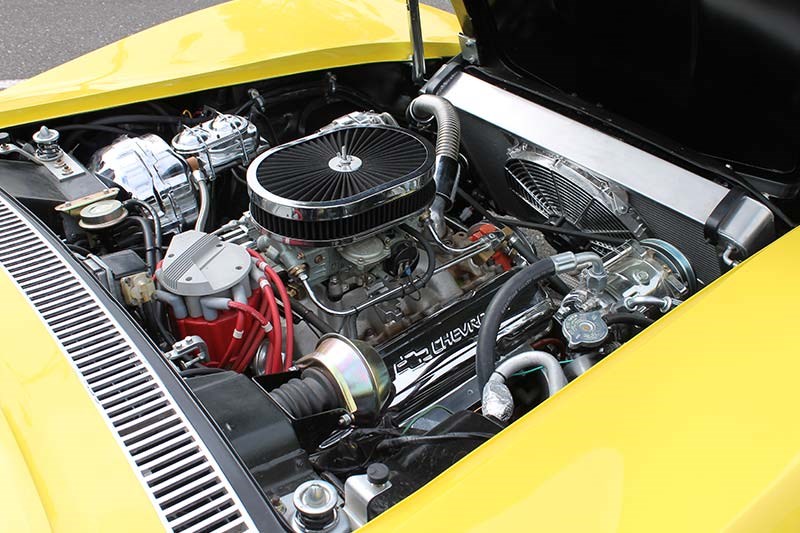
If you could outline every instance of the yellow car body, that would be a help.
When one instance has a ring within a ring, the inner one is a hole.
[[[0,127],[4,127],[197,91],[304,72],[361,64],[409,60],[411,55],[406,8],[403,0],[328,0],[321,2],[310,0],[235,0],[187,15],[144,31],[78,58],[12,87],[0,94]],[[426,6],[422,9],[426,57],[450,57],[458,53],[458,23],[452,15]]]
[[[800,396],[796,377],[800,372],[800,352],[794,332],[800,288],[795,278],[800,258],[800,231],[785,236],[720,279],[409,498],[366,526],[367,531],[717,531],[798,531],[800,525],[800,432],[790,420]],[[260,79],[341,66],[407,60],[411,53],[404,0],[235,0],[161,25],[88,54],[0,93],[0,128]],[[5,479],[0,490],[0,531],[146,531],[162,529],[152,505],[78,377],[50,333],[7,274],[0,277],[0,344],[0,462]],[[458,54],[458,22],[452,15],[427,7],[423,9],[425,52],[431,58]]]

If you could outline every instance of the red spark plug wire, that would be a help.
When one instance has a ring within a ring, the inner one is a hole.
[[[225,353],[219,364],[219,368],[225,368],[232,356],[238,352],[238,349],[242,342],[245,331],[244,332],[246,317],[246,313],[238,310],[236,322],[231,340]]]
[[[272,283],[276,287],[283,305],[284,315],[284,319],[286,326],[286,355],[282,370],[287,371],[293,364],[293,349],[294,345],[293,330],[293,317],[290,300],[286,288],[278,275],[271,267],[266,266],[264,270]]]
[[[293,350],[294,346],[293,317],[290,300],[285,286],[279,275],[269,266],[261,255],[256,251],[252,249],[248,249],[248,253],[257,261],[257,268],[263,271],[278,292],[284,309],[284,321],[286,325],[286,354],[285,361],[274,371],[287,370],[293,365]],[[282,346],[282,341],[278,351],[278,360],[280,360],[280,353]],[[276,315],[277,313],[277,304],[275,301]]]
[[[262,327],[267,325],[268,322],[264,315],[250,305],[234,301],[229,301],[228,306],[229,308],[245,312],[254,318]]]
[[[242,361],[236,368],[237,371],[243,371],[255,356],[258,348],[265,336],[269,335],[270,349],[265,366],[265,373],[272,373],[279,372],[281,367],[281,348],[282,338],[280,326],[280,320],[275,302],[275,298],[272,289],[265,278],[261,278],[260,282],[264,296],[262,300],[261,310],[270,316],[270,321],[273,326],[268,332],[263,328],[259,328],[250,333],[246,341],[243,353],[244,353]],[[274,326],[278,323],[278,327]]]

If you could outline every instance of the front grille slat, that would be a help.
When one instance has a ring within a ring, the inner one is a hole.
[[[68,359],[119,441],[133,468],[138,471],[144,491],[148,492],[166,529],[173,531],[244,531],[255,530],[252,522],[215,461],[145,358],[112,315],[100,302],[58,250],[25,217],[17,208],[0,196],[0,265],[28,299]],[[144,480],[156,481],[167,492],[158,495]]]
[[[170,505],[175,501],[183,497],[185,493],[190,493],[203,487],[207,484],[215,481],[216,477],[216,473],[210,472],[192,480],[192,476],[197,474],[203,470],[193,469],[190,475],[184,475],[176,479],[176,487],[168,492],[156,496],[157,501],[163,504]],[[187,484],[183,482],[188,479],[190,480]]]
[[[243,531],[245,520],[232,510],[232,515],[237,518],[228,522],[221,526],[218,525],[218,520],[214,517],[210,517],[186,529],[182,530],[182,533],[196,533],[201,532],[220,533],[225,532],[227,533]]]
[[[223,495],[195,509],[190,506],[184,505],[180,509],[185,512],[178,520],[175,520],[175,525],[179,527],[184,525],[188,522],[194,520],[199,516],[206,513],[215,507],[219,507],[226,503],[230,503],[230,496],[226,495]]]
[[[126,423],[131,420],[136,420],[149,410],[159,405],[169,405],[164,397],[160,394],[158,390],[154,390],[150,395],[143,395],[119,404],[108,410],[111,423],[115,425]]]

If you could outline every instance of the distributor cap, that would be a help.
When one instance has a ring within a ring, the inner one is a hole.
[[[171,292],[183,296],[210,296],[229,289],[245,280],[249,274],[251,263],[250,256],[244,247],[222,241],[219,237],[201,232],[191,230],[174,236],[161,268],[157,273],[158,280]]]

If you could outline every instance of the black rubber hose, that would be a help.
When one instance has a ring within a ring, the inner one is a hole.
[[[316,329],[320,334],[335,333],[335,331],[329,324],[298,301],[292,300],[291,305],[293,313],[294,312],[303,320]]]
[[[154,229],[154,235],[156,252],[155,257],[156,265],[161,259],[161,253],[163,241],[163,234],[162,225],[158,214],[154,208],[145,202],[133,198],[123,202],[126,207],[132,206],[138,208],[140,212],[148,216],[152,221]]]
[[[141,228],[142,234],[142,238],[144,242],[145,252],[145,259],[149,274],[154,275],[156,262],[155,243],[155,239],[149,223],[148,219],[138,216],[129,216],[128,220],[137,223]]]
[[[605,316],[604,320],[608,326],[617,325],[628,325],[645,328],[653,324],[655,321],[640,313],[613,313]]]
[[[259,98],[263,99],[265,106],[270,107],[281,105],[300,99],[322,96],[329,98],[336,98],[351,103],[359,108],[380,111],[386,108],[377,102],[373,101],[366,95],[354,89],[338,84],[334,92],[330,92],[329,87],[318,82],[301,86],[281,87],[269,92],[265,92],[254,98],[250,98],[229,113],[240,115],[253,105]]]
[[[518,240],[512,244],[513,248],[523,257],[528,264],[533,264],[540,259],[527,247],[522,244],[519,239],[523,238],[518,236]],[[555,275],[549,277],[547,281],[555,292],[559,293],[561,296],[568,294],[571,290],[569,286],[557,275]]]
[[[176,340],[173,334],[169,329],[165,320],[164,307],[162,302],[156,300],[154,308],[154,312],[155,324],[165,343],[170,347],[175,344]]]
[[[320,370],[315,368],[308,368],[302,372],[301,378],[294,378],[270,392],[271,397],[294,418],[302,418],[340,407],[343,403],[339,397],[339,393],[329,377]]]
[[[180,116],[173,117],[157,115],[136,114],[132,115],[114,115],[94,120],[88,123],[92,125],[104,125],[130,123],[135,124],[163,124],[172,125],[177,128],[184,124],[191,125],[195,125],[209,119],[207,117],[191,118]]]
[[[491,439],[495,435],[490,433],[474,432],[455,432],[435,435],[415,435],[403,436],[385,439],[377,445],[376,450],[383,451],[409,445],[441,444],[449,442],[453,440],[475,440],[482,441]]]
[[[475,363],[479,386],[479,391],[483,389],[495,369],[496,357],[496,344],[502,321],[507,310],[521,293],[532,286],[555,274],[555,265],[551,259],[547,258],[538,261],[521,269],[509,279],[495,295],[489,303],[479,331]]]
[[[463,189],[459,188],[456,193],[479,213],[485,218],[497,226],[501,227],[505,226],[512,227],[520,227],[538,230],[544,233],[550,233],[571,236],[613,244],[620,244],[625,243],[626,239],[599,234],[584,232],[577,230],[571,230],[554,226],[548,224],[525,221],[513,218],[493,215],[476,200]]]
[[[69,244],[69,243],[65,245],[72,251],[72,252],[80,254],[84,256],[87,256],[91,254],[91,251],[86,248],[79,246],[75,244]]]
[[[623,244],[627,239],[605,235],[600,233],[586,232],[553,226],[552,225],[519,220],[514,218],[506,217],[496,217],[499,221],[506,225],[526,228],[538,230],[544,233],[550,233],[576,237],[601,242],[612,244]]]
[[[120,135],[131,133],[127,130],[111,126],[107,126],[96,124],[70,124],[58,127],[58,132],[79,131],[95,131],[108,133],[112,133]]]

